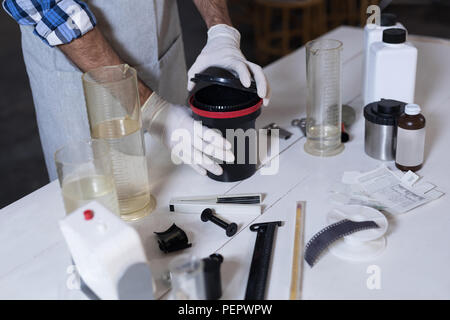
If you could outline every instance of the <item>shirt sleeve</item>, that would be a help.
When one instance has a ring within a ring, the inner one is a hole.
[[[79,38],[94,28],[96,24],[96,20],[93,14],[85,3],[79,0],[3,0],[3,6],[6,12],[20,24],[25,25],[31,25],[35,26],[34,33],[50,46],[55,46],[69,43],[73,40]]]

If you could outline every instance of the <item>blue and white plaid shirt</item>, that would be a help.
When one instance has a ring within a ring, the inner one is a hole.
[[[80,37],[95,27],[96,21],[94,15],[89,9],[86,3],[79,0],[3,0],[3,6],[6,12],[20,24],[25,25],[31,25],[35,26],[34,33],[40,37],[44,42],[51,46],[54,46],[68,43],[75,39]]]

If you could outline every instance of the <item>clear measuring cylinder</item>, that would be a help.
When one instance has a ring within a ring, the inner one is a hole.
[[[344,147],[341,141],[342,115],[342,103],[341,99],[342,85],[342,68],[341,53],[344,45],[339,41],[328,39],[320,39],[306,43],[306,60],[308,92],[307,115],[306,129],[307,131],[307,139],[304,147],[305,151],[313,155],[326,157],[336,155],[343,151]]]
[[[188,255],[181,255],[175,258],[169,263],[169,267],[172,289],[171,298],[174,300],[205,300],[206,296],[204,275],[203,268],[203,261],[193,256]]]
[[[148,172],[145,154],[140,105],[137,83],[137,77],[136,70],[127,65],[122,65],[103,67],[89,71],[83,75],[82,79],[92,138],[100,139],[105,141],[109,144],[114,178],[117,191],[121,218],[125,220],[137,220],[149,214],[154,208],[156,203],[150,192]]]

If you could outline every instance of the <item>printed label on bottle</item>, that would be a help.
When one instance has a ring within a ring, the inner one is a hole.
[[[397,135],[396,164],[397,163],[403,166],[410,167],[417,166],[423,163],[424,157],[425,135],[425,128],[417,130],[407,130],[399,127]]]

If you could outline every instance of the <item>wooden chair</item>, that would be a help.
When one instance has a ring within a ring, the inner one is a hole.
[[[233,24],[238,26],[247,25],[252,26],[253,22],[254,6],[254,0],[228,0],[228,5],[230,12],[230,14]]]
[[[296,48],[317,37],[326,32],[326,26],[325,7],[324,0],[255,0],[255,11],[253,16],[256,46],[256,54],[260,63],[266,63],[270,57],[281,57],[291,52]],[[301,41],[293,42],[297,39],[301,39]]]

